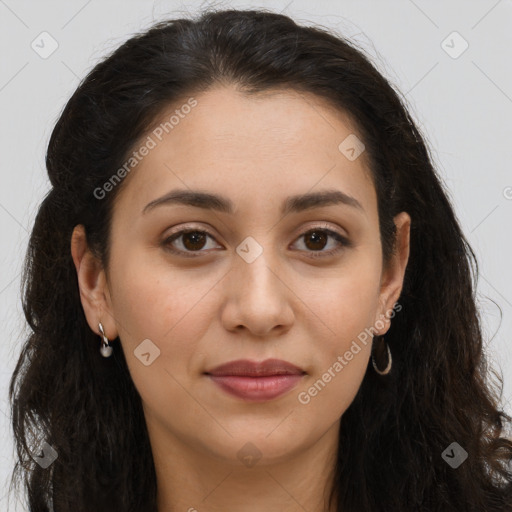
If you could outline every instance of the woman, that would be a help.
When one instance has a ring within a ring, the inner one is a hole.
[[[46,161],[52,188],[41,204],[30,240],[24,276],[24,313],[33,332],[23,349],[10,386],[19,463],[14,475],[24,480],[31,511],[307,510],[312,511],[512,511],[512,442],[501,433],[511,418],[498,408],[498,391],[489,386],[474,291],[478,268],[419,132],[397,94],[364,55],[345,40],[319,28],[299,26],[286,16],[261,10],[206,12],[199,19],[164,21],[126,42],[90,72],[67,104],[51,136]]]

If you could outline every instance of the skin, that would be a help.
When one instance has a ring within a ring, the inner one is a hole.
[[[110,341],[119,336],[132,378],[142,398],[157,474],[159,512],[241,510],[248,512],[267,510],[324,512],[331,487],[340,419],[353,400],[361,384],[371,355],[371,339],[306,405],[298,400],[350,347],[359,334],[383,319],[376,334],[384,334],[390,327],[389,313],[400,296],[409,253],[410,216],[404,212],[396,216],[397,250],[389,265],[383,269],[376,194],[363,154],[351,162],[337,147],[354,130],[347,116],[313,95],[281,90],[249,97],[227,85],[194,96],[198,103],[140,163],[125,180],[115,203],[112,225],[111,258],[106,270],[89,251],[81,225],[73,231],[71,250],[78,276],[82,305],[90,327],[97,335],[100,320]],[[287,360],[307,372],[295,388],[276,399],[260,403],[248,402],[224,393],[203,372],[233,359],[263,360],[272,357]],[[173,189],[199,189],[228,197],[236,210],[231,214],[183,205],[161,205],[142,215],[143,206]],[[358,199],[363,209],[337,203],[283,216],[279,211],[286,196],[334,188]],[[184,227],[206,230],[212,235],[201,244],[183,236],[168,245],[200,255],[196,258],[176,255],[165,249],[164,240]],[[264,251],[250,264],[235,251],[248,235],[254,238]],[[147,367],[133,352],[147,338],[159,348],[161,354]],[[329,236],[315,245],[304,232],[326,227],[349,239],[351,246],[345,246]],[[262,457],[250,468],[237,455],[249,441]],[[314,259],[310,254],[326,252],[341,246],[339,253]],[[166,121],[178,104],[161,115]]]

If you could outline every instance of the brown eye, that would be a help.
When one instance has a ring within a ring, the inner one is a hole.
[[[336,232],[332,230],[324,228],[315,228],[309,230],[301,235],[298,239],[298,241],[302,241],[305,249],[301,249],[308,253],[308,256],[313,258],[333,256],[344,249],[352,245],[348,239]],[[329,246],[329,242],[332,238],[335,242],[334,244],[330,243],[333,248],[324,251],[325,247]]]
[[[180,231],[167,238],[162,244],[165,248],[174,253],[185,256],[193,256],[191,257],[200,256],[200,252],[208,252],[203,250],[208,243],[208,239],[214,240],[213,236],[206,231],[194,229],[189,229]]]

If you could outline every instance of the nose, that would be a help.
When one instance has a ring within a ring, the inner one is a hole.
[[[239,331],[245,329],[255,336],[260,337],[267,337],[280,334],[290,329],[294,320],[293,304],[297,297],[284,280],[285,276],[276,263],[267,259],[265,250],[255,260],[249,263],[242,258],[235,261],[233,268],[226,278],[226,287],[225,302],[221,317],[224,327],[230,331]]]

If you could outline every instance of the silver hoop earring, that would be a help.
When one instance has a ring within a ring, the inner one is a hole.
[[[102,345],[100,348],[100,352],[102,356],[106,358],[111,356],[113,351],[113,349],[111,345],[110,347],[109,341],[105,334],[104,329],[100,321],[99,324],[99,329],[101,333],[102,337]]]
[[[373,353],[372,354],[371,359],[372,357],[372,362],[374,369],[378,374],[382,375],[386,375],[390,372],[392,365],[392,359],[391,352],[389,346],[390,345],[385,342],[383,343],[386,343],[388,359],[388,363],[385,369],[381,371],[381,370],[378,369]]]

